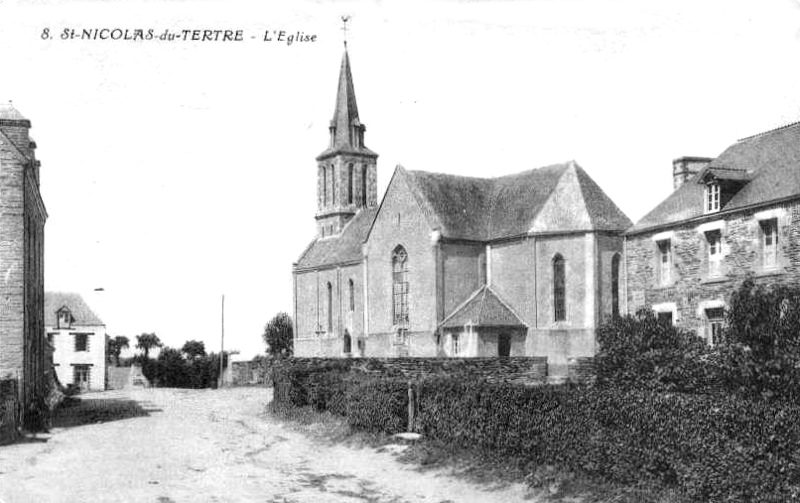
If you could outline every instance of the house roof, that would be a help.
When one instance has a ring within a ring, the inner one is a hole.
[[[744,182],[742,188],[721,208],[722,212],[734,211],[749,207],[768,204],[772,202],[800,195],[800,122],[798,122],[740,140],[727,148],[703,170],[685,183],[635,224],[628,232],[632,233],[680,223],[704,215],[703,199],[704,187],[700,182],[710,174],[717,178]]]
[[[445,237],[483,241],[540,232],[589,231],[595,230],[622,231],[632,223],[577,163],[571,161],[496,178],[477,178],[419,171],[408,171],[397,167],[409,182],[409,186],[417,202],[435,229]]]
[[[64,307],[68,308],[73,318],[73,324],[80,326],[99,326],[104,324],[96,314],[92,310],[84,300],[80,294],[69,292],[46,292],[44,305],[45,313],[45,327],[52,327],[57,326],[57,312]]]
[[[483,326],[527,326],[500,297],[487,285],[483,285],[439,324],[443,327],[448,328],[462,327],[466,325]]]
[[[295,266],[298,269],[313,268],[362,260],[362,247],[378,208],[362,208],[346,225],[340,234],[323,238],[315,238],[309,245],[298,260]]]

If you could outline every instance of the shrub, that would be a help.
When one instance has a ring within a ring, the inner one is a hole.
[[[787,501],[792,498],[800,479],[800,455],[796,454],[800,441],[800,406],[773,404],[720,395],[695,395],[614,388],[556,387],[529,387],[443,378],[423,382],[420,400],[420,424],[425,437],[454,445],[465,445],[523,459],[536,465],[554,465],[623,483],[635,483],[646,479],[665,486],[677,486],[695,501]]]
[[[355,429],[392,434],[407,430],[408,396],[407,391],[408,387],[406,379],[397,377],[383,378],[379,376],[355,376],[345,383],[349,386],[346,393],[344,411],[349,425]]]
[[[758,286],[749,278],[729,298],[729,308],[726,312],[726,328],[724,332],[726,343],[719,353],[726,382],[735,389],[768,397],[781,397],[792,400],[800,399],[800,289],[781,286]]]
[[[683,491],[693,501],[789,501],[800,497],[800,406],[782,401],[753,400],[726,394],[693,394],[640,389],[635,386],[534,386],[489,382],[460,375],[430,377],[417,383],[418,397],[417,426],[426,439],[446,445],[472,448],[515,459],[534,466],[550,465],[625,484],[647,481]],[[407,378],[349,371],[353,362],[318,360],[275,365],[276,405],[306,405],[344,415],[350,428],[375,432],[395,433],[407,429]],[[661,386],[688,381],[663,380],[664,372],[651,382]],[[645,360],[663,365],[668,358]]]
[[[658,320],[651,311],[642,309],[634,316],[617,317],[599,326],[597,330],[598,352],[595,359],[598,383],[619,386],[633,386],[646,389],[687,392],[704,391],[718,382],[716,360],[712,351],[703,340],[690,331],[683,330],[672,325]]]

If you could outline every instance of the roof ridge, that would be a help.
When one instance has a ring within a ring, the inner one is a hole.
[[[768,130],[745,137],[738,139],[736,143],[748,140],[763,136],[774,132],[786,129],[796,126],[800,125],[800,121],[795,121],[790,123],[779,126],[772,129]]]

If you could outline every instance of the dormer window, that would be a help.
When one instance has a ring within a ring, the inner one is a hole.
[[[706,184],[705,195],[705,212],[708,213],[715,212],[720,210],[721,193],[720,186],[717,182]]]
[[[64,307],[57,312],[57,329],[67,329],[71,328],[71,324],[73,320],[71,313],[68,308]]]

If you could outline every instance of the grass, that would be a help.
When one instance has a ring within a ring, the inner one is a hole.
[[[510,484],[521,483],[528,486],[530,498],[557,503],[688,503],[677,491],[661,488],[645,482],[637,486],[624,486],[604,481],[591,479],[581,474],[560,470],[553,466],[536,466],[521,458],[502,456],[495,452],[443,444],[424,438],[410,446],[397,457],[398,461],[410,464],[421,471],[432,470],[442,470],[455,477],[483,485],[489,489],[500,488]],[[327,412],[319,412],[310,407],[294,407],[270,402],[266,409],[267,414],[282,421],[288,426],[317,440],[333,444],[343,444],[351,447],[381,449],[398,442],[391,435],[351,430],[344,418]]]

